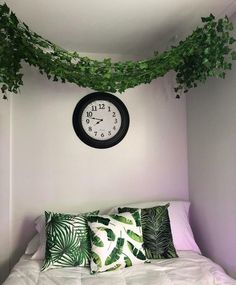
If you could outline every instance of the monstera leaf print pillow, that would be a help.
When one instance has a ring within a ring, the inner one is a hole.
[[[45,212],[46,232],[47,237],[45,259],[41,270],[44,271],[49,269],[61,267],[78,266],[88,266],[90,262],[91,252],[91,247],[88,229],[87,218],[92,214],[98,214],[99,211],[77,215],[62,214],[58,213],[49,212]]]
[[[143,232],[144,246],[143,244],[146,254],[147,258],[152,259],[156,259],[171,258],[178,257],[173,242],[168,211],[169,204],[165,204],[167,205],[153,207],[151,208],[141,209],[141,219]],[[119,213],[130,211],[128,212],[134,213],[138,210],[135,208],[123,207],[125,208],[117,208]]]
[[[135,264],[143,263],[147,261],[143,247],[143,242],[141,222],[141,211],[137,209],[137,211],[111,215],[97,215],[88,217],[88,224],[90,228],[91,248],[92,253],[90,266],[91,268],[91,273],[93,273],[113,270],[131,266]]]

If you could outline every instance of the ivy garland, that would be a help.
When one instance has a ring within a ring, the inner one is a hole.
[[[110,58],[99,61],[85,57],[80,56],[78,52],[69,52],[47,40],[30,30],[28,26],[24,23],[19,21],[13,12],[5,4],[0,6],[0,81],[3,98],[7,99],[6,92],[8,91],[18,93],[20,85],[23,85],[21,69],[22,59],[29,64],[39,68],[41,74],[45,73],[49,79],[53,79],[54,81],[71,82],[83,87],[89,87],[97,91],[118,92],[124,92],[126,89],[131,88],[143,83],[149,83],[154,79],[165,75],[168,71],[173,70],[176,72],[176,84],[175,91],[178,97],[182,92],[186,92],[190,89],[197,86],[198,82],[204,82],[209,77],[218,77],[225,78],[225,71],[232,68],[231,60],[236,60],[236,52],[232,50],[231,45],[236,41],[230,34],[234,27],[227,17],[217,20],[212,14],[208,17],[202,17],[203,27],[197,27],[190,36],[176,46],[173,46],[168,50],[160,54],[156,52],[152,58],[144,60],[119,62],[113,63]]]

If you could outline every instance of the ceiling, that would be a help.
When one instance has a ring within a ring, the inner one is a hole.
[[[188,35],[197,25],[201,24],[201,16],[208,16],[211,12],[217,17],[221,17],[226,14],[230,16],[236,11],[236,0],[137,0],[6,0],[7,5],[16,13],[17,17],[29,25],[32,30],[53,42],[67,49],[84,52],[111,53],[139,55],[151,55],[154,50],[160,50],[165,49],[169,46],[175,44],[182,38]],[[1,3],[5,2],[0,0]]]

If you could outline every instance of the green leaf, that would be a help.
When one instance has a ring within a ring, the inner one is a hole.
[[[128,267],[132,266],[132,262],[130,258],[126,255],[125,257],[124,255],[124,259],[126,266],[124,267]]]
[[[7,6],[5,2],[3,5],[0,5],[2,14],[9,14],[10,10],[8,6]]]
[[[232,59],[235,60],[236,60],[236,51],[233,51],[231,54]]]
[[[125,207],[121,208],[118,208],[118,211],[119,213],[130,212],[135,221],[136,225],[136,226],[140,227],[141,225],[141,218],[139,213],[139,209],[135,208]]]
[[[103,227],[98,227],[97,229],[101,230],[106,232],[108,240],[109,241],[115,241],[116,236],[115,235],[113,231],[111,229]]]
[[[110,215],[112,218],[120,222],[131,225],[133,224],[132,220],[130,220],[120,215],[112,214],[114,215]]]
[[[141,260],[146,260],[146,258],[142,251],[137,249],[131,242],[127,241],[128,247],[132,254],[137,258]]]
[[[137,242],[142,243],[143,241],[143,237],[130,230],[127,230],[126,232],[129,237]]]
[[[90,231],[91,239],[93,244],[98,247],[104,247],[104,244],[100,238],[91,230]]]
[[[121,266],[121,264],[116,264],[115,266],[106,270],[107,271],[113,271],[119,269]]]
[[[107,226],[110,222],[110,219],[109,218],[105,218],[98,216],[90,216],[89,218],[88,216],[88,221],[92,223],[96,222],[99,223],[100,223]]]
[[[119,259],[123,249],[124,243],[124,239],[122,238],[118,238],[117,241],[116,245],[113,249],[110,255],[106,258],[105,263],[105,265],[109,265],[115,262]]]
[[[139,65],[140,69],[144,69],[148,68],[148,64],[144,62],[141,62]]]
[[[101,259],[98,254],[97,254],[94,252],[92,252],[91,257],[92,258],[94,263],[100,268],[102,267],[102,263]]]
[[[10,17],[11,21],[13,22],[15,26],[17,26],[19,22],[15,14],[11,12]]]
[[[215,19],[214,15],[213,14],[209,14],[211,15],[207,17],[201,17],[203,23],[204,22],[209,22]]]

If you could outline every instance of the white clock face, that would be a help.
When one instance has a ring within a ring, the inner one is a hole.
[[[107,140],[115,136],[118,132],[121,126],[121,115],[117,107],[110,102],[105,100],[95,100],[84,108],[81,119],[84,130],[90,137],[99,140]]]

